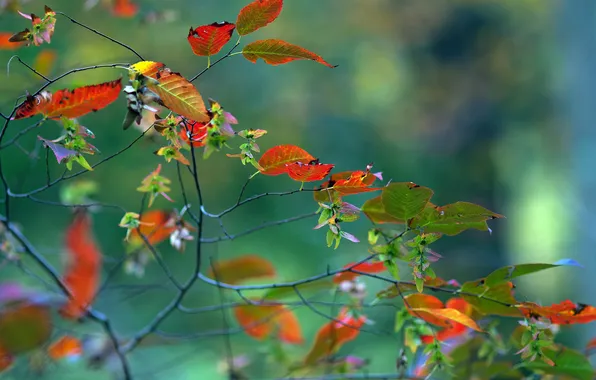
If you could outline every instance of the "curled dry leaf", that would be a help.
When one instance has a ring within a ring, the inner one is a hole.
[[[283,6],[283,0],[255,0],[240,10],[236,22],[238,33],[241,36],[249,34],[261,28],[266,26],[275,20],[281,13]]]
[[[61,308],[60,312],[62,316],[68,319],[77,319],[82,317],[94,299],[99,283],[101,274],[102,256],[92,236],[91,227],[91,220],[86,210],[80,209],[75,212],[74,218],[71,224],[66,231],[66,246],[68,258],[68,263],[62,280],[69,290],[71,296],[66,304]]]

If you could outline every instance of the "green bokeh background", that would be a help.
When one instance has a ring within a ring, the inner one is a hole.
[[[434,266],[439,276],[464,281],[478,278],[503,265],[525,262],[550,262],[569,257],[582,261],[586,268],[560,269],[519,280],[518,298],[555,303],[567,298],[587,303],[596,301],[589,289],[589,275],[596,267],[590,249],[591,193],[590,171],[593,115],[588,102],[593,73],[575,71],[594,48],[588,24],[594,20],[594,6],[580,1],[581,5],[545,0],[288,0],[278,21],[242,39],[243,44],[257,39],[280,38],[313,51],[338,67],[332,70],[305,60],[275,67],[248,62],[239,55],[227,59],[200,78],[197,85],[204,97],[216,99],[240,121],[236,129],[261,128],[270,132],[260,140],[261,150],[288,143],[299,145],[324,162],[335,163],[337,171],[364,169],[370,161],[386,180],[415,182],[435,190],[434,203],[444,204],[460,200],[476,202],[508,217],[491,223],[492,234],[473,231],[439,241],[434,249],[445,257]],[[246,0],[138,1],[142,13],[132,19],[114,18],[101,4],[87,12],[80,1],[48,1],[46,5],[135,48],[147,60],[160,61],[188,78],[204,68],[207,59],[193,55],[186,41],[188,28],[217,21],[233,21]],[[225,259],[253,252],[270,260],[278,269],[278,281],[305,278],[365,257],[367,245],[343,242],[337,251],[326,248],[324,230],[312,231],[315,219],[308,219],[254,233],[241,239],[204,246],[203,267],[215,258]],[[224,379],[216,364],[226,358],[225,337],[217,336],[135,350],[130,361],[137,379]],[[126,337],[146,325],[175,293],[156,263],[151,263],[141,280],[120,271],[94,306],[110,317],[118,333]],[[31,65],[41,50],[53,49],[58,55],[51,77],[76,67],[115,62],[135,63],[136,58],[128,51],[59,17],[51,45],[0,52],[0,62],[7,62],[13,53]],[[138,212],[142,196],[135,190],[143,177],[163,161],[152,154],[159,146],[145,140],[83,177],[100,183],[98,200]],[[64,231],[70,220],[70,210],[22,198],[10,200],[10,215],[44,256],[60,269]],[[56,139],[61,127],[50,121],[3,151],[3,169],[13,192],[25,192],[45,185],[45,153],[35,135]],[[370,359],[369,372],[393,372],[401,336],[392,332],[395,308],[381,305],[368,311],[375,324],[340,352]],[[199,175],[207,211],[218,212],[234,203],[242,186],[253,170],[221,153],[199,163]],[[264,222],[291,217],[317,209],[308,192],[287,197],[264,197],[223,218],[226,229],[233,234]],[[81,123],[92,130],[101,155],[90,158],[91,164],[123,148],[138,136],[138,130],[120,128],[126,103],[123,96],[103,111],[80,118]],[[106,258],[106,271],[122,257],[124,230],[116,227],[123,213],[106,207],[93,215],[95,235]],[[8,113],[17,97],[36,90],[43,83],[15,60],[0,81],[0,111]],[[253,363],[246,369],[251,379],[271,379],[285,374],[259,351],[269,348],[240,333],[230,337],[234,355],[249,354]],[[161,327],[173,333],[207,332],[226,328],[220,311],[193,315],[175,313]],[[49,379],[110,378],[107,372],[87,371],[83,363],[51,363],[40,376]],[[199,281],[182,303],[189,308],[238,300],[236,293],[220,293]],[[286,349],[297,361],[306,353],[318,328],[326,321],[304,306],[297,309],[307,344]],[[50,87],[54,90],[110,80],[126,72],[115,69],[100,69],[73,74]],[[158,247],[175,275],[185,280],[193,268],[193,244],[182,255],[164,244]],[[248,186],[246,195],[297,189],[300,185],[284,177],[258,177]],[[43,284],[12,265],[0,266],[0,278],[43,288]],[[0,31],[21,31],[28,22],[14,13],[0,14]],[[580,349],[594,331],[580,327],[562,335],[565,341]],[[147,24],[140,21],[147,12],[166,10],[177,13],[176,21]],[[101,331],[91,321],[77,326],[56,319],[57,333]],[[8,378],[21,379],[39,377],[23,357]],[[362,220],[345,227],[365,242],[369,222]],[[32,123],[32,119],[11,123],[4,142]],[[60,184],[36,195],[39,199],[58,202]],[[21,6],[24,13],[42,13],[43,3],[33,0]],[[205,236],[223,235],[217,221],[209,220]],[[176,164],[164,164],[163,175],[176,180]],[[385,285],[366,279],[370,298]],[[181,192],[175,185],[171,195],[179,209],[182,205]],[[196,198],[190,176],[184,180],[196,208]],[[53,179],[64,170],[51,162]],[[361,205],[366,196],[352,196],[353,204]],[[27,267],[41,274],[35,264],[24,258]],[[173,206],[161,198],[154,208]],[[321,311],[332,315],[337,311],[322,306]],[[236,326],[230,313],[227,323]]]

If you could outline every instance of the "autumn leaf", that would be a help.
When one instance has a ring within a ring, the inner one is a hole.
[[[575,303],[569,300],[566,300],[560,303],[547,306],[541,306],[532,302],[524,302],[516,306],[527,318],[542,318],[547,319],[554,324],[582,324],[589,323],[596,320],[596,307],[589,305],[579,303]]]
[[[0,374],[7,371],[12,368],[12,367],[14,363],[14,357],[5,349],[1,346],[0,347]]]
[[[0,50],[14,50],[19,48],[22,46],[24,46],[24,42],[11,42],[10,39],[11,38],[13,34],[12,33],[4,32],[0,32]]]
[[[283,4],[283,0],[255,0],[240,10],[236,22],[238,34],[242,36],[249,34],[261,28],[266,26],[272,22],[278,17],[282,10]]]
[[[441,329],[434,334],[436,335],[428,335],[420,337],[423,343],[427,344],[431,343],[435,338],[440,341],[445,341],[459,336],[465,333],[468,327],[466,324],[459,323],[455,320],[451,320],[450,326]],[[455,298],[450,298],[445,304],[446,309],[453,309],[458,311],[468,317],[472,315],[474,308],[462,298],[457,297]]]
[[[45,49],[40,52],[36,57],[34,62],[33,67],[37,72],[44,76],[49,76],[51,72],[55,62],[57,58],[57,53],[53,50]],[[36,78],[38,78],[37,74],[33,73],[31,74]]]
[[[112,9],[112,14],[117,17],[126,18],[131,18],[135,16],[138,12],[139,8],[137,4],[130,0],[115,0]]]
[[[250,279],[266,278],[270,278],[276,275],[275,269],[271,262],[257,255],[245,255],[233,259],[217,261],[208,271],[207,276],[223,283],[232,284],[237,284]]]
[[[367,320],[364,316],[356,317],[344,307],[336,319],[338,321],[331,321],[327,323],[322,327],[318,331],[313,345],[304,360],[304,365],[313,365],[338,351],[344,344],[357,338],[361,328]]]
[[[187,39],[195,55],[202,56],[210,56],[218,53],[222,49],[224,45],[228,43],[232,36],[235,28],[234,24],[227,22],[216,23],[200,26],[195,29],[190,28]]]
[[[47,350],[48,356],[52,359],[56,361],[63,359],[75,359],[79,357],[83,352],[82,343],[77,338],[68,335],[64,335],[50,345]]]
[[[286,165],[289,177],[297,181],[303,182],[307,182],[318,181],[324,179],[335,166],[332,164],[320,164],[317,159],[305,164],[301,162],[294,162]]]
[[[258,163],[264,169],[259,172],[265,175],[274,176],[283,174],[288,172],[287,165],[298,162],[306,164],[316,159],[300,147],[292,145],[279,145],[267,150],[261,157]]]
[[[91,220],[86,210],[77,210],[73,220],[66,232],[66,247],[69,261],[63,277],[63,281],[71,295],[69,301],[61,308],[60,312],[62,316],[68,319],[77,319],[83,316],[93,300],[99,284],[101,274],[102,256],[92,236],[91,227]]]
[[[34,302],[30,302],[26,299],[22,299],[18,301],[10,303],[0,311],[0,347],[11,355],[16,355],[33,350],[45,343],[50,338],[53,328],[49,305],[39,304]]]
[[[17,109],[14,119],[19,119],[41,114],[48,118],[58,118],[62,117],[71,118],[77,118],[91,112],[95,112],[106,107],[117,99],[121,90],[121,77],[116,80],[99,84],[80,87],[72,90],[64,89],[57,91],[53,94],[45,91],[35,96],[28,96],[24,103]]]
[[[176,214],[170,210],[151,210],[143,213],[139,219],[140,224],[139,229],[141,234],[145,236],[151,245],[156,245],[167,239],[176,229]],[[136,228],[131,230],[128,240],[131,245],[141,245],[144,243]]]
[[[400,183],[392,183],[385,187],[381,196],[384,208],[387,214],[397,219],[404,220],[408,220],[414,217],[423,211],[433,194],[432,190],[426,187],[420,186],[411,182],[404,182]]]
[[[240,325],[248,335],[257,340],[262,340],[270,336],[275,331],[277,331],[277,337],[283,342],[289,344],[303,344],[303,339],[299,322],[293,312],[282,305],[242,305],[234,308],[234,313],[237,320]]]
[[[383,261],[379,261],[375,262],[366,262],[353,266],[357,263],[351,263],[344,266],[344,269],[350,268],[355,271],[373,274],[376,273],[381,273],[387,269]],[[352,281],[360,275],[360,274],[348,271],[344,271],[336,274],[333,279],[334,283],[338,284],[344,281]]]
[[[205,105],[201,96],[195,86],[178,73],[173,72],[162,63],[150,61],[141,61],[129,67],[135,71],[146,76],[157,80],[158,84],[150,82],[146,86],[152,91],[158,95],[164,106],[184,117],[199,122],[207,122],[210,120]]]
[[[337,67],[325,61],[322,57],[299,46],[291,44],[282,40],[276,39],[268,39],[255,41],[244,46],[242,53],[246,59],[254,63],[260,58],[264,60],[267,64],[274,65],[278,65],[297,60],[311,60],[331,68]]]
[[[205,146],[207,140],[208,130],[207,123],[200,123],[193,120],[187,119],[180,124],[179,137],[193,147],[200,147]]]

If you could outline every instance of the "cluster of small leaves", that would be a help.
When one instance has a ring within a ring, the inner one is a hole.
[[[50,43],[53,35],[56,21],[56,13],[46,5],[44,11],[44,16],[41,18],[33,14],[29,15],[19,12],[20,15],[27,19],[31,20],[32,24],[31,30],[27,28],[21,32],[17,33],[10,37],[9,42],[18,43],[24,42],[27,46],[31,44],[38,46],[42,44],[43,42]]]

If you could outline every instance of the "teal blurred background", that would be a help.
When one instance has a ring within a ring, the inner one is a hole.
[[[336,171],[364,169],[370,161],[386,180],[415,182],[435,190],[434,203],[445,204],[461,200],[475,202],[508,217],[491,223],[492,234],[473,231],[439,241],[434,248],[445,258],[435,265],[438,276],[462,282],[482,277],[500,266],[525,262],[553,262],[562,258],[576,258],[585,268],[563,268],[519,280],[517,299],[553,303],[569,298],[576,302],[596,303],[590,276],[596,269],[592,248],[596,203],[594,199],[596,144],[594,94],[596,86],[596,4],[590,1],[508,0],[288,0],[278,21],[242,39],[242,44],[258,39],[279,38],[314,51],[338,68],[332,70],[304,60],[275,67],[247,62],[240,54],[223,61],[195,82],[204,97],[216,99],[240,121],[236,129],[261,128],[270,132],[259,141],[262,151],[279,144],[298,144],[323,162],[336,164]],[[139,1],[140,14],[130,19],[113,17],[101,4],[87,11],[81,1],[47,1],[48,6],[135,48],[145,59],[162,62],[188,78],[205,68],[206,59],[193,55],[186,40],[189,27],[225,20],[232,22],[248,0]],[[324,230],[312,231],[316,219],[307,219],[255,233],[237,240],[204,246],[204,268],[211,258],[225,259],[252,253],[268,258],[278,269],[278,280],[296,280],[366,257],[367,245],[343,242],[337,251],[326,248]],[[216,364],[226,358],[225,337],[217,336],[135,350],[130,359],[137,379],[224,379]],[[94,305],[111,318],[118,333],[128,337],[143,326],[175,295],[157,264],[151,263],[141,280],[120,271]],[[76,67],[115,62],[134,63],[137,59],[128,51],[59,17],[51,45],[0,52],[0,62],[6,62],[14,53],[31,65],[40,51],[51,48],[58,56],[50,77]],[[82,177],[101,184],[97,201],[119,205],[130,211],[138,211],[142,196],[135,190],[141,180],[163,160],[151,154],[160,146],[146,140]],[[64,232],[70,220],[70,209],[21,199],[11,200],[11,215],[36,247],[60,269]],[[4,169],[13,192],[25,192],[45,185],[45,153],[35,135],[56,139],[61,131],[59,125],[49,121],[3,152]],[[369,372],[394,372],[401,337],[392,332],[395,307],[372,307],[367,316],[376,323],[340,352],[370,358]],[[217,213],[235,202],[242,185],[253,171],[221,152],[198,164],[206,210]],[[256,225],[317,210],[311,194],[303,193],[285,197],[265,197],[224,217],[224,226],[232,234]],[[123,96],[103,111],[80,118],[81,123],[93,131],[100,155],[90,158],[91,164],[123,148],[138,136],[138,130],[121,128],[126,103]],[[123,213],[118,209],[105,208],[94,214],[94,231],[107,261],[105,272],[124,255],[123,230],[117,226]],[[0,81],[0,111],[9,113],[16,98],[36,89],[43,83],[15,60]],[[233,355],[249,354],[252,363],[247,369],[250,379],[267,379],[284,376],[283,367],[260,356],[255,341],[241,333],[231,336]],[[220,311],[193,315],[174,313],[161,327],[174,333],[208,332],[225,328]],[[51,363],[41,374],[46,379],[108,379],[108,373],[87,371],[83,363]],[[238,300],[236,293],[218,292],[199,281],[182,303],[189,308]],[[286,348],[296,361],[305,354],[324,319],[305,307],[296,308],[307,344]],[[74,74],[49,87],[54,90],[110,80],[126,72],[116,69],[101,69]],[[194,245],[181,255],[166,244],[158,246],[173,272],[183,281],[192,271]],[[252,180],[245,195],[297,189],[300,185],[287,178],[262,176]],[[596,333],[592,327],[576,327],[563,333],[563,340],[579,349]],[[15,279],[37,288],[43,285],[11,265],[0,267],[0,279]],[[28,22],[13,12],[0,14],[0,32],[22,30]],[[90,322],[76,326],[56,319],[58,332],[99,332],[98,326]],[[7,378],[38,378],[24,358]],[[365,242],[369,223],[364,218],[347,229]],[[32,123],[32,119],[12,122],[4,142]],[[143,21],[150,12],[170,11],[175,20]],[[40,200],[59,201],[59,184],[37,195]],[[43,3],[33,0],[21,6],[24,13],[42,13]],[[210,237],[224,234],[216,221],[210,219],[205,235]],[[386,285],[366,279],[370,299]],[[176,164],[164,164],[164,175],[176,181]],[[177,208],[183,206],[181,192],[176,185],[171,194]],[[185,185],[195,204],[192,178],[186,176]],[[360,207],[366,196],[352,196],[352,202]],[[161,198],[153,208],[173,206]],[[53,179],[63,171],[52,163]],[[322,306],[321,311],[331,315],[338,311]],[[230,312],[226,320],[236,326]],[[324,293],[316,299],[331,300]]]

